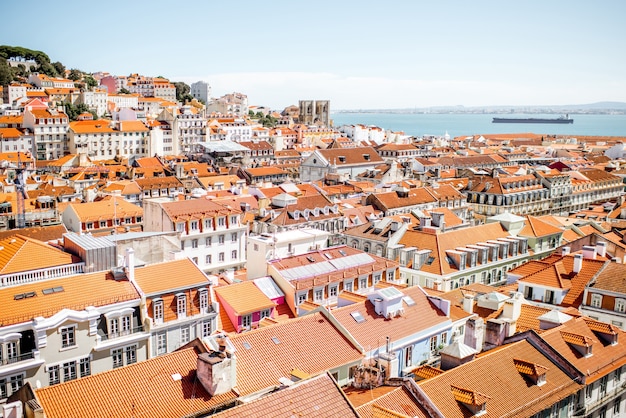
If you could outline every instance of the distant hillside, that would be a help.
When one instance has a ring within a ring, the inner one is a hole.
[[[528,105],[524,106],[516,105],[500,105],[468,107],[462,105],[444,106],[437,106],[417,108],[375,109],[338,109],[333,111],[333,113],[558,113],[609,113],[616,112],[620,114],[626,112],[626,102],[605,101],[596,103],[584,104],[552,105]]]

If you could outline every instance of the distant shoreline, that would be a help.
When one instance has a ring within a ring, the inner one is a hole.
[[[498,110],[492,109],[467,109],[463,110],[455,109],[353,109],[331,110],[330,114],[476,114],[511,115],[522,114],[526,115],[533,114],[549,114],[560,115],[564,114],[575,115],[626,115],[626,109],[604,109],[600,110],[596,109],[582,110],[584,109],[574,110],[570,109],[566,110],[544,109],[534,109],[514,110],[514,111],[502,109]]]

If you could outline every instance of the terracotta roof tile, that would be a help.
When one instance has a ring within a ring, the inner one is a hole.
[[[268,417],[287,418],[296,416],[341,417],[350,417],[359,418],[359,416],[328,373],[324,373],[318,376],[298,382],[292,386],[271,393],[258,399],[213,415],[214,418],[227,417],[231,418]]]
[[[354,346],[322,313],[318,312],[301,317],[281,322],[273,326],[263,327],[244,333],[231,336],[230,340],[237,351],[237,388],[243,396],[265,388],[277,385],[281,377],[288,377],[293,369],[300,369],[313,376],[344,365],[361,362],[363,355],[358,347]],[[244,342],[250,345],[249,349],[244,346]]]
[[[486,400],[486,416],[500,417],[504,416],[519,417],[526,417],[542,411],[565,397],[576,393],[582,386],[574,381],[547,357],[526,340],[522,340],[501,347],[473,360],[430,379],[419,381],[418,385],[446,418],[459,418],[471,416],[469,410],[459,400],[474,405]],[[529,384],[527,378],[519,372],[515,364],[515,358],[527,362],[541,365],[548,368],[546,383],[541,386]]]
[[[0,316],[0,323],[5,326],[30,321],[34,318],[39,317],[49,318],[64,309],[82,310],[89,306],[99,307],[118,302],[139,299],[139,294],[133,285],[127,281],[116,281],[110,272],[105,271],[94,273],[84,274],[57,279],[46,280],[5,288],[0,288]],[[61,288],[58,292],[44,294],[43,289]],[[17,294],[35,293],[33,297],[15,298]]]
[[[273,309],[276,304],[271,300],[251,281],[247,281],[240,283],[233,284],[226,286],[219,286],[214,289],[216,294],[222,303],[229,305],[238,316],[260,311],[264,309]]]
[[[15,235],[0,240],[0,276],[7,274],[72,264],[81,261],[70,254],[53,247],[41,241],[20,235]],[[36,253],[36,257],[32,256]]]
[[[152,264],[139,268],[135,268],[135,282],[144,294],[149,295],[156,295],[177,290],[200,287],[209,285],[209,280],[205,273],[200,270],[196,264],[188,258],[184,259]],[[171,278],[176,278],[174,282]]]
[[[220,395],[211,397],[196,378],[197,354],[193,348],[183,350],[160,356],[131,365],[60,384],[36,390],[37,399],[44,410],[47,418],[83,418],[135,417],[175,418],[216,407],[227,401],[236,399],[237,395],[233,391]],[[174,374],[179,374],[181,379],[174,378]]]

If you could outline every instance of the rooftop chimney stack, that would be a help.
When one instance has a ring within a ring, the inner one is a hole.
[[[581,254],[576,254],[574,257],[574,259],[573,272],[577,274],[578,273],[581,271],[583,262],[583,255]]]
[[[134,282],[134,269],[135,265],[134,254],[134,249],[129,247],[126,251],[126,254],[125,265],[127,272],[127,277],[130,282]]]
[[[561,254],[563,256],[570,254],[570,247],[566,246],[567,247],[562,247]]]
[[[605,257],[606,255],[606,242],[603,242],[601,241],[596,243],[596,253],[601,257]]]

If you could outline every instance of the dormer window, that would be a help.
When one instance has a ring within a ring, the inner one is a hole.
[[[156,325],[157,324],[162,324],[164,315],[163,302],[161,299],[157,299],[153,301],[153,319]]]
[[[548,368],[545,367],[538,364],[519,359],[513,359],[516,369],[523,375],[530,379],[534,383],[538,386],[543,386],[546,382],[546,376]]]
[[[204,313],[208,313],[208,308],[209,304],[208,300],[208,290],[206,289],[201,289],[198,291],[199,299],[199,307],[201,312]]]
[[[490,397],[479,392],[451,385],[451,389],[455,400],[463,404],[474,416],[478,416],[482,415],[486,413],[486,404]]]
[[[186,295],[182,293],[180,293],[176,295],[177,303],[177,311],[178,319],[181,319],[186,317],[187,309],[186,299]]]

